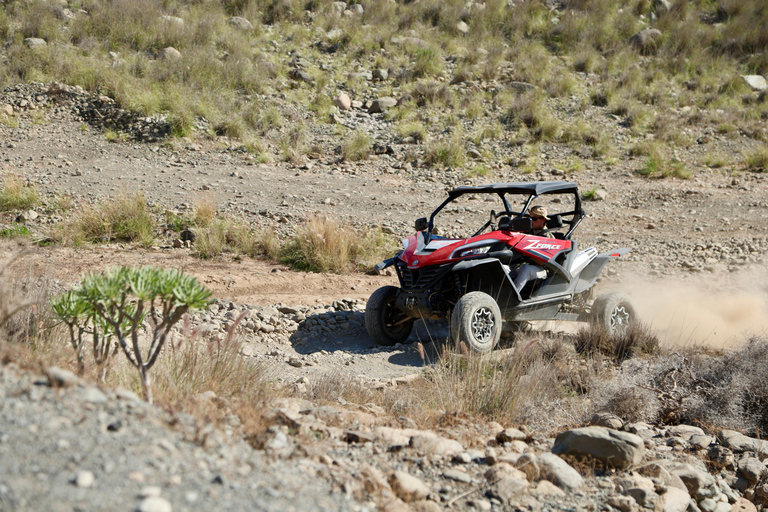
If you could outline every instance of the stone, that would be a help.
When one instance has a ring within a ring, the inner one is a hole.
[[[686,440],[690,439],[694,435],[705,435],[705,432],[700,428],[695,426],[687,425],[677,425],[675,426],[671,426],[665,429],[668,434],[672,436],[677,436],[681,437]]]
[[[661,507],[659,507],[662,512],[683,512],[687,510],[691,500],[690,496],[687,491],[672,487],[668,487],[665,493],[661,494],[659,503]]]
[[[388,79],[389,77],[388,69],[378,68],[373,71],[373,72],[372,76],[373,80],[379,81],[383,81]]]
[[[342,1],[336,1],[332,3],[332,7],[334,11],[338,14],[342,14],[347,8],[347,3]]]
[[[426,499],[430,493],[430,489],[420,479],[402,471],[396,471],[389,477],[389,484],[392,489],[398,498],[407,503]]]
[[[227,19],[227,23],[237,29],[245,32],[249,32],[253,30],[253,25],[246,19],[242,17],[235,16]]]
[[[623,512],[633,512],[637,510],[637,505],[634,499],[628,496],[620,496],[616,495],[609,498],[606,503],[612,507],[622,511]]]
[[[464,451],[463,446],[457,441],[444,438],[434,435],[433,436],[421,434],[411,438],[410,445],[412,448],[420,453],[428,455],[441,455],[446,457],[458,454]]]
[[[456,25],[456,29],[461,33],[466,34],[469,32],[469,26],[463,21],[459,21]]]
[[[25,38],[23,42],[27,47],[33,49],[35,48],[47,46],[47,42],[43,39],[30,37],[31,38]]]
[[[701,449],[706,449],[713,443],[714,439],[712,436],[706,435],[700,435],[696,434],[691,436],[688,440],[689,444],[693,447]]]
[[[696,496],[702,490],[714,485],[716,480],[707,472],[700,470],[689,464],[675,463],[667,467],[670,473],[677,476],[682,480],[691,496]]]
[[[535,496],[553,496],[560,497],[565,496],[565,492],[561,489],[550,482],[546,480],[543,480],[538,483],[536,487],[532,492]]]
[[[371,114],[378,113],[382,113],[389,109],[397,104],[397,100],[392,97],[383,97],[377,99],[373,101],[368,111]]]
[[[742,75],[742,79],[755,91],[764,91],[768,89],[768,84],[766,81],[765,77],[758,75]]]
[[[71,372],[54,366],[52,366],[47,369],[46,373],[50,384],[53,387],[67,387],[76,385],[81,382],[77,376]]]
[[[738,432],[730,430],[720,430],[717,435],[722,445],[733,450],[733,452],[739,453],[747,451],[764,452],[768,452],[768,441],[765,441],[749,437]]]
[[[349,97],[346,93],[342,92],[333,100],[334,105],[340,109],[345,111],[350,110],[351,106],[351,101]]]
[[[622,427],[624,422],[617,416],[611,413],[602,412],[594,414],[590,421],[590,425],[604,427],[618,430]]]
[[[510,465],[511,464],[501,462],[494,465],[484,473],[484,477],[491,483],[505,478],[513,477],[519,479],[527,479],[526,474]]]
[[[507,428],[500,432],[496,436],[496,441],[501,444],[508,442],[515,441],[525,441],[528,436],[523,432],[515,428]]]
[[[87,470],[83,470],[76,473],[74,480],[75,485],[80,488],[90,488],[95,481],[95,477],[92,472]]]
[[[584,484],[584,480],[578,472],[561,458],[554,454],[550,453],[542,453],[536,458],[541,472],[541,477],[553,483],[565,491],[575,491],[581,489]]]
[[[472,478],[467,472],[452,469],[448,469],[443,472],[443,477],[452,480],[467,483],[472,483]]]
[[[671,473],[663,466],[657,462],[651,462],[636,469],[637,473],[641,475],[657,479],[669,488],[672,487],[685,491],[687,493],[688,489],[682,480],[678,476]]]
[[[731,512],[757,512],[756,506],[751,502],[743,497],[739,497],[732,505]]]
[[[753,457],[743,457],[738,464],[738,472],[751,484],[755,484],[760,478],[762,474],[766,472],[766,465],[757,458]]]
[[[524,473],[525,473],[529,481],[533,482],[539,479],[541,471],[537,462],[537,458],[535,454],[527,452],[519,456],[512,465]]]
[[[651,28],[642,30],[631,37],[629,41],[629,45],[637,49],[643,54],[654,54],[657,48],[663,35],[660,30]]]
[[[516,496],[528,490],[529,484],[527,480],[519,478],[513,476],[509,476],[501,479],[493,485],[489,491],[491,496],[495,497],[504,503],[509,503],[513,501]]]
[[[353,4],[348,7],[347,11],[348,11],[355,15],[361,15],[364,13],[364,9],[363,5],[359,4]]]
[[[12,106],[8,104],[4,104],[2,107],[2,111],[5,115],[10,116],[12,116],[14,112],[13,108]]]
[[[152,496],[142,500],[136,509],[137,512],[172,512],[172,504],[167,500],[158,496]]]
[[[553,454],[567,454],[579,457],[588,456],[601,461],[607,465],[620,469],[624,469],[639,463],[645,452],[643,439],[636,435],[602,427],[592,426],[567,431],[558,435],[552,450]]]
[[[410,507],[413,512],[442,512],[443,508],[439,505],[433,501],[426,500],[422,500],[410,504]]]
[[[184,24],[184,20],[182,18],[174,16],[168,15],[162,15],[159,19],[165,23],[174,24],[180,27],[185,25]]]
[[[171,61],[173,60],[177,60],[181,58],[181,53],[173,47],[166,47],[159,52],[158,57],[161,60],[167,60]]]
[[[107,396],[98,388],[94,386],[90,386],[82,389],[82,400],[88,403],[95,404],[103,404],[108,401]]]

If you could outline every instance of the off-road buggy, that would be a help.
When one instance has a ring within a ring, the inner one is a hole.
[[[623,248],[601,253],[592,247],[581,250],[572,235],[585,216],[577,186],[572,182],[552,181],[490,184],[479,186],[462,186],[450,191],[447,199],[434,210],[429,218],[421,218],[415,221],[416,234],[402,241],[404,248],[393,257],[378,264],[378,271],[394,266],[401,287],[385,286],[375,291],[368,301],[365,316],[366,329],[373,340],[382,345],[392,345],[407,340],[417,319],[444,319],[450,322],[451,336],[455,342],[462,340],[479,352],[489,352],[499,341],[504,322],[512,322],[511,327],[532,321],[551,320],[595,322],[602,325],[611,333],[623,333],[635,320],[636,314],[628,296],[620,292],[605,293],[593,300],[593,288],[604,266],[609,260],[626,254],[630,249]],[[544,206],[549,213],[545,232],[532,233],[533,223],[528,210],[535,205]],[[540,268],[533,278],[518,290],[514,285],[514,278],[519,268],[526,263]],[[471,223],[480,227],[467,238],[450,231]],[[442,222],[448,213],[454,213],[454,223]],[[499,211],[490,210],[491,203],[498,204]]]

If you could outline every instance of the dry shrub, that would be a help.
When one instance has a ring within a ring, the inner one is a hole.
[[[83,241],[96,242],[103,242],[115,240],[135,242],[145,247],[151,246],[154,241],[155,222],[143,192],[137,192],[133,194],[121,194],[111,200],[95,206],[88,206],[83,209],[68,226],[64,227],[60,236],[65,243],[73,243],[77,244]]]
[[[26,209],[36,206],[39,202],[39,196],[35,185],[24,185],[19,177],[11,175],[7,175],[3,180],[2,188],[0,188],[0,211],[4,211]]]
[[[208,227],[215,216],[217,208],[216,199],[212,194],[201,193],[196,195],[194,199],[194,222],[197,227]]]
[[[710,356],[699,348],[693,348],[684,353],[660,355],[645,359],[630,359],[624,362],[614,377],[595,389],[591,396],[597,409],[612,412],[627,421],[659,422],[668,424],[689,423],[748,431],[763,437],[768,436],[768,338],[752,338],[740,349],[722,355]]]
[[[392,251],[391,241],[378,229],[372,229],[360,232],[341,224],[334,219],[323,216],[316,216],[309,219],[297,230],[297,234],[282,247],[282,262],[300,270],[319,272],[333,272],[340,273],[350,270],[354,267],[368,267],[388,256]]]
[[[410,399],[411,407],[422,410],[415,416],[427,416],[430,410],[433,414],[446,412],[498,421],[503,424],[516,423],[525,423],[539,429],[554,429],[558,424],[575,422],[583,415],[578,411],[580,399],[568,400],[578,394],[579,390],[573,387],[572,373],[575,355],[572,349],[560,339],[536,339],[519,342],[518,347],[512,354],[499,357],[500,352],[489,357],[469,352],[462,343],[457,352],[445,351],[426,374],[421,386],[414,383]]]
[[[318,404],[332,404],[337,405],[341,403],[349,402],[357,404],[365,404],[373,401],[376,397],[375,392],[370,385],[348,374],[338,372],[327,374],[316,380],[312,381],[308,391],[309,397]]]
[[[631,326],[626,333],[616,334],[611,334],[603,326],[592,324],[578,330],[574,340],[577,352],[592,355],[599,353],[610,358],[621,361],[640,354],[653,354],[658,353],[660,343],[658,338],[647,325],[638,323]]]

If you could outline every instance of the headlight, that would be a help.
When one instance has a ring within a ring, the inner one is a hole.
[[[488,252],[490,248],[490,245],[479,247],[475,247],[463,249],[458,250],[455,252],[453,257],[458,258],[477,255],[484,254]]]

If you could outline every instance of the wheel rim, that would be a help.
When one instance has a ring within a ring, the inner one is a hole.
[[[387,330],[393,335],[397,335],[403,332],[408,327],[407,322],[407,315],[397,309],[394,305],[394,299],[385,305],[383,315],[383,323]]]
[[[611,331],[616,334],[625,334],[629,327],[631,319],[631,314],[624,305],[618,305],[611,311],[610,320]]]
[[[473,313],[471,326],[472,334],[476,341],[483,344],[491,341],[495,324],[494,319],[493,312],[489,309],[485,307],[481,307]]]

